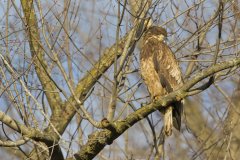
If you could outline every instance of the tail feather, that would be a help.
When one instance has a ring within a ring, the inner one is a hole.
[[[164,132],[166,136],[170,136],[172,134],[173,122],[173,118],[172,114],[173,108],[174,107],[170,106],[165,110],[164,117]]]
[[[173,114],[173,125],[176,129],[180,131],[181,127],[181,118],[183,110],[183,102],[179,101],[181,102],[176,102],[174,103]]]
[[[164,132],[166,136],[170,136],[172,134],[172,130],[173,126],[178,130],[180,131],[181,127],[181,118],[183,110],[183,104],[180,100],[180,102],[176,102],[171,106],[167,107],[167,108],[164,112]]]

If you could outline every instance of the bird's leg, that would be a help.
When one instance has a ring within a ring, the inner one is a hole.
[[[164,132],[166,136],[170,136],[172,133],[173,123],[172,114],[173,108],[174,107],[170,106],[166,108],[164,115]]]

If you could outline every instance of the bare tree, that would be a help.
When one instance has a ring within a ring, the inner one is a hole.
[[[2,123],[0,133],[1,156],[5,159],[50,159],[54,160],[73,159],[86,160],[95,158],[100,159],[165,159],[223,159],[236,159],[240,156],[239,118],[239,72],[240,60],[239,55],[240,31],[239,27],[240,13],[239,1],[175,0],[156,0],[88,1],[67,0],[61,1],[5,0],[1,2],[0,63],[0,119]],[[141,37],[149,25],[161,26],[167,29],[169,35],[168,43],[178,59],[183,73],[184,85],[177,90],[163,97],[158,101],[152,101],[139,73],[139,53],[142,41]],[[183,124],[181,132],[175,131],[173,135],[167,138],[162,135],[162,116],[157,110],[181,99],[185,99]]]

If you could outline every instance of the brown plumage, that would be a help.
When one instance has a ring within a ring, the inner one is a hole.
[[[181,71],[179,67],[178,63],[174,55],[168,46],[164,43],[164,39],[167,35],[166,29],[155,26],[151,26],[145,33],[143,37],[142,49],[140,55],[140,67],[142,76],[145,83],[151,96],[151,100],[156,100],[160,98],[164,95],[169,93],[177,89],[183,85],[183,81],[181,75]],[[160,111],[164,114],[164,129],[165,135],[170,136],[172,133],[172,129],[173,125],[177,130],[180,130],[181,124],[182,102],[176,102]]]

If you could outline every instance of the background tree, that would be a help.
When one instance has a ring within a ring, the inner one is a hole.
[[[133,159],[158,159],[162,157],[174,159],[236,159],[240,156],[239,148],[240,143],[239,130],[239,66],[240,62],[239,53],[240,34],[239,29],[239,1],[173,0],[166,1],[160,0],[153,1],[149,0],[142,1],[134,0],[110,1],[89,1],[67,0],[61,1],[5,0],[1,2],[0,21],[1,26],[0,39],[0,116],[1,126],[0,135],[1,157],[5,159],[50,159],[54,160],[71,159]],[[151,102],[148,93],[139,73],[139,50],[141,50],[141,37],[148,24],[158,25],[166,28],[169,34],[168,42],[180,63],[185,83],[182,88],[165,96],[157,102]],[[183,125],[181,132],[175,131],[173,135],[165,140],[161,133],[162,119],[157,110],[168,105],[172,102],[186,97]]]

